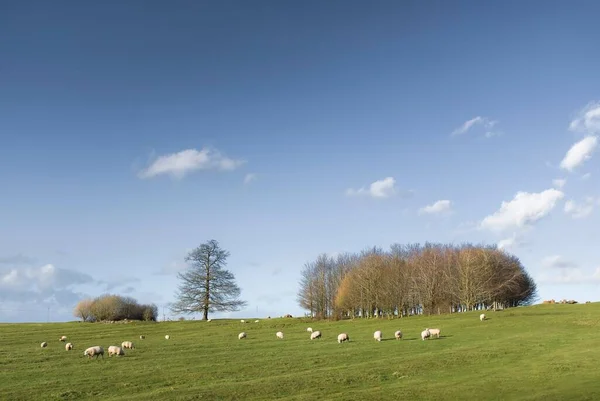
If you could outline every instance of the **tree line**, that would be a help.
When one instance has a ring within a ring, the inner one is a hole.
[[[446,244],[425,243],[409,245],[393,244],[387,252],[377,247],[367,249],[357,254],[347,253],[332,257],[322,253],[314,261],[306,263],[302,271],[298,296],[299,305],[316,318],[380,317],[400,317],[420,314],[451,313],[479,309],[512,307],[531,304],[537,297],[537,286],[517,257],[493,246],[465,244],[458,246]]]
[[[107,294],[91,299],[84,299],[79,302],[74,309],[74,316],[79,318],[85,322],[112,321],[117,321],[126,319],[131,320],[135,320],[154,321],[158,320],[158,307],[154,304],[139,304],[134,298]]]

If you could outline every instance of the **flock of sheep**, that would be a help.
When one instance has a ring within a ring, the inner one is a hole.
[[[425,340],[433,337],[440,338],[441,330],[438,328],[427,328],[421,332],[421,339]],[[311,333],[310,340],[321,338],[322,335],[320,331],[314,331],[311,327],[307,327],[307,331]],[[340,333],[337,338],[337,342],[341,343],[345,341],[351,341],[347,333]],[[374,339],[378,341],[382,341],[383,337],[382,331],[379,330],[374,332]],[[398,340],[402,338],[402,332],[399,330],[394,333],[395,340]],[[243,339],[247,338],[247,332],[242,332],[238,334],[238,339]],[[284,337],[283,332],[279,331],[276,334],[276,338],[281,339]],[[479,320],[484,321],[486,318],[485,314],[482,313]],[[241,323],[247,323],[242,318]],[[257,319],[255,322],[256,323],[260,322]]]
[[[124,349],[134,349],[135,347],[132,341],[123,341],[120,346],[112,345],[108,347],[108,353],[109,357],[113,355],[125,356]],[[84,351],[83,355],[88,357],[90,359],[95,356],[97,359],[100,355],[104,359],[104,348],[101,346],[93,346],[88,348]],[[69,351],[73,350],[74,345],[70,342],[65,344],[65,350]],[[61,336],[59,339],[60,342],[65,342],[68,338],[65,336]],[[46,348],[48,345],[47,341],[40,344],[41,348]],[[141,335],[140,338],[141,340],[145,339],[145,335]],[[168,340],[169,336],[168,335],[164,337]]]
[[[131,341],[123,341],[120,346],[112,345],[108,347],[108,353],[109,357],[113,355],[124,356],[124,349],[134,349],[135,347]],[[86,349],[83,355],[89,358],[102,356],[104,359],[104,348],[101,346],[93,346]],[[434,336],[440,339],[441,330],[438,328],[427,328],[421,332],[421,338],[423,341]],[[309,326],[306,331],[311,333],[310,340],[319,339],[322,335],[321,331],[315,331]],[[340,343],[351,340],[347,333],[342,333],[337,336],[337,342]],[[373,334],[375,341],[382,341],[383,337],[382,331],[378,330]],[[402,332],[399,330],[394,333],[395,340],[402,339]],[[73,344],[69,342],[65,344],[65,351],[73,350]],[[241,332],[238,336],[239,340],[247,338],[247,332]],[[283,339],[284,335],[282,331],[278,331],[275,338]],[[59,342],[65,342],[67,339],[66,335],[59,338]],[[480,321],[483,321],[487,318],[483,312],[480,316]],[[40,347],[45,348],[48,346],[47,342],[42,342]],[[145,336],[140,334],[140,340],[144,340]],[[166,340],[170,339],[170,335],[165,335]],[[245,319],[240,322],[246,323]],[[256,324],[260,320],[255,320]]]

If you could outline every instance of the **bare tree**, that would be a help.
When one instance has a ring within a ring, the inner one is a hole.
[[[209,312],[220,311],[236,311],[246,306],[246,302],[238,298],[241,292],[235,281],[234,274],[225,269],[226,261],[229,256],[229,252],[221,248],[217,240],[210,240],[191,251],[184,260],[191,266],[184,272],[178,274],[181,283],[176,294],[177,301],[171,305],[171,311],[175,313],[190,313],[202,312],[204,321],[208,319]]]
[[[89,320],[92,316],[92,305],[93,301],[90,299],[84,299],[80,301],[75,307],[73,312],[74,316],[80,318],[84,322]]]
[[[507,307],[529,304],[537,297],[536,285],[517,258],[491,246],[465,244],[461,246],[427,243],[423,246],[415,244],[405,246],[394,244],[388,253],[376,247],[364,249],[359,255],[346,255],[335,260],[324,254],[319,255],[315,262],[307,263],[302,273],[298,298],[301,307],[310,310],[312,316],[322,318],[356,317],[405,316],[417,314],[450,313],[498,306]]]

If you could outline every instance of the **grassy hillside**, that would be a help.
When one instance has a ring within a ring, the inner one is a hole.
[[[330,322],[308,322],[303,319],[273,319],[243,324],[238,321],[198,321],[118,324],[0,324],[0,398],[4,400],[64,400],[87,399],[134,400],[366,400],[600,400],[600,303],[584,305],[544,305],[487,313],[489,320],[480,323],[477,312],[451,315],[385,320]],[[127,356],[90,360],[83,357],[84,348],[94,345],[117,345],[126,340],[134,341],[138,349],[125,351]],[[419,334],[426,327],[441,328],[443,338],[421,341]],[[68,353],[57,339],[65,334],[76,348]],[[323,332],[323,339],[309,341],[308,325]],[[350,343],[337,344],[336,339],[340,332],[348,332]],[[378,344],[373,338],[373,331],[382,329],[385,340]],[[399,329],[404,332],[404,340],[393,340],[393,332]],[[241,330],[248,332],[248,339],[239,341],[236,337]],[[286,337],[282,340],[276,339],[275,332],[282,329]],[[46,349],[39,348],[42,341],[50,343]],[[146,340],[139,340],[140,333],[146,335]]]

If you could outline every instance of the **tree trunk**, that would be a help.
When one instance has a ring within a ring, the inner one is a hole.
[[[205,288],[205,292],[203,310],[203,318],[204,320],[208,320],[208,312],[210,304],[210,269],[207,265]]]

